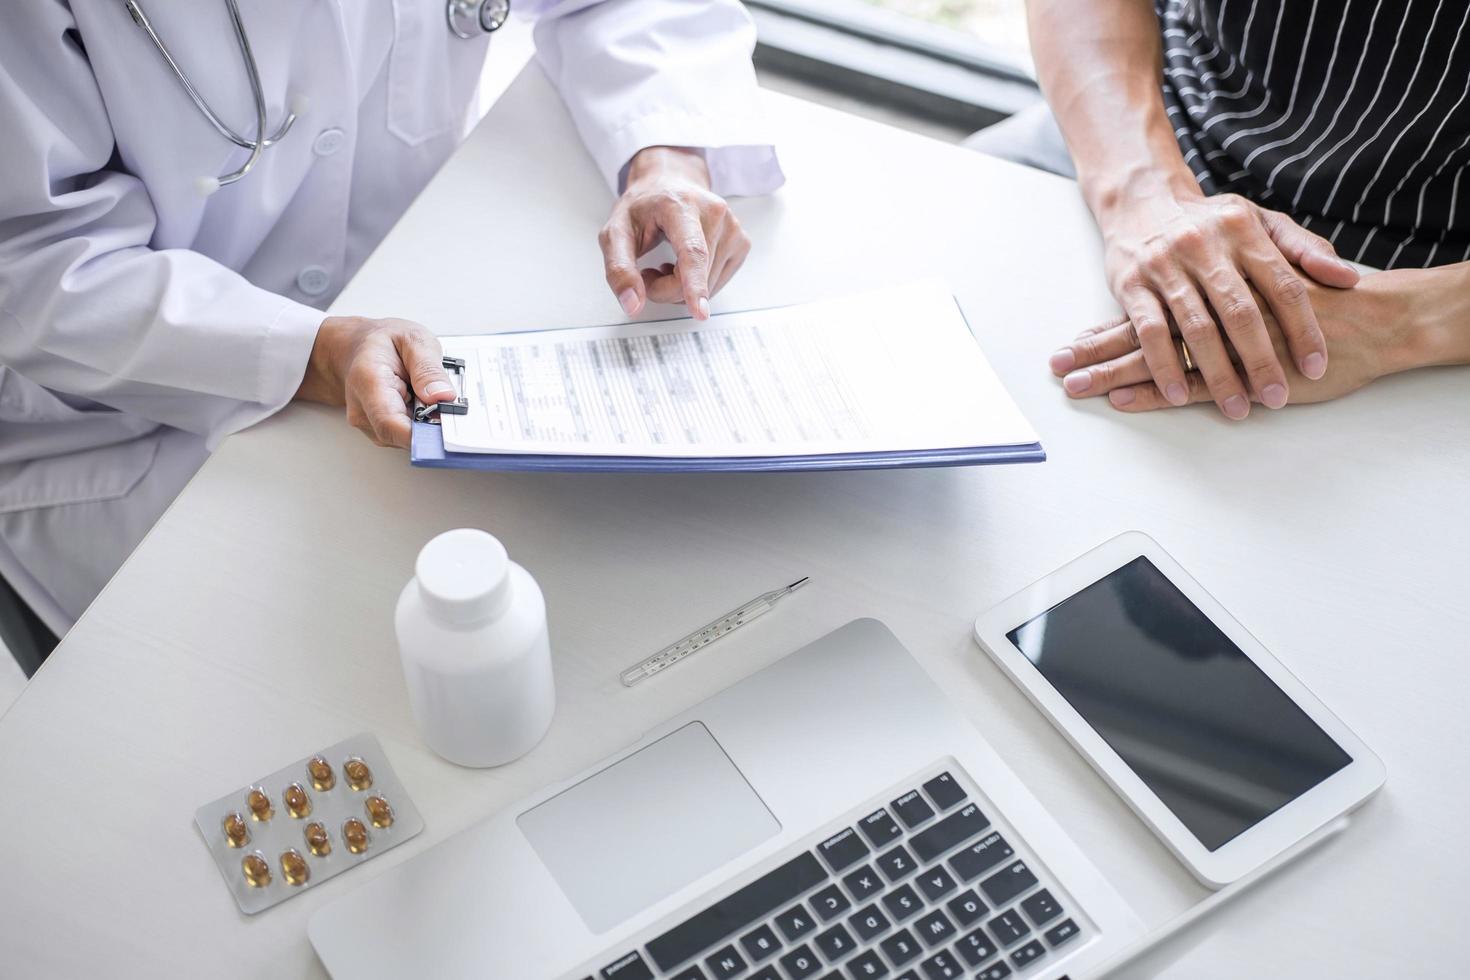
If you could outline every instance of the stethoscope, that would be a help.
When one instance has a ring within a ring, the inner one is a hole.
[[[289,98],[287,115],[273,134],[265,136],[268,124],[265,98],[258,68],[236,0],[225,1],[250,84],[256,116],[255,139],[243,137],[222,120],[191,82],[151,24],[139,0],[125,0],[125,6],[135,23],[145,31],[196,107],[222,136],[239,146],[250,150],[250,155],[240,168],[224,175],[198,178],[196,185],[202,194],[209,195],[226,185],[239,181],[253,169],[264,149],[279,142],[290,130],[299,116],[306,111],[307,99],[301,95],[293,95]],[[483,33],[491,33],[505,24],[510,12],[511,0],[446,0],[446,16],[450,31],[461,39],[473,39]]]

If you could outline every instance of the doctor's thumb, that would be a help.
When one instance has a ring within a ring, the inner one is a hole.
[[[646,301],[646,294],[643,277],[636,260],[637,250],[634,239],[635,235],[626,215],[615,215],[599,234],[599,243],[604,257],[606,282],[626,315],[631,317],[641,311]]]
[[[412,371],[412,386],[419,399],[427,404],[451,400],[455,397],[455,388],[441,365],[441,360],[417,366]]]
[[[443,352],[438,338],[424,328],[415,324],[397,342],[400,357],[406,367],[413,391],[425,404],[451,400],[455,397],[455,388],[443,366]]]
[[[642,310],[646,300],[643,277],[635,263],[612,261],[607,262],[606,275],[607,281],[625,315],[634,316]]]

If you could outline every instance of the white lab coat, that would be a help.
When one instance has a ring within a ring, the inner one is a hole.
[[[212,130],[119,0],[20,0],[7,4],[0,29],[0,572],[58,633],[71,625],[218,440],[283,408],[297,388],[325,307],[456,146],[468,122],[489,39],[460,40],[447,31],[444,0],[240,0],[241,11],[261,72],[273,129],[292,95],[306,95],[310,105],[289,136],[265,152],[247,178],[204,199],[194,181],[235,169],[247,154]],[[769,193],[783,179],[755,107],[751,21],[736,0],[518,0],[516,10],[536,16],[537,55],[567,103],[585,144],[611,187],[638,148],[662,144],[706,147],[716,192],[726,195]],[[150,20],[198,89],[235,131],[253,135],[255,114],[245,71],[223,0],[144,0]]]

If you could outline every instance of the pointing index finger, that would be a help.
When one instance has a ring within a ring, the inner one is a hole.
[[[708,287],[711,254],[699,217],[689,205],[679,203],[664,225],[664,231],[674,250],[676,257],[675,270],[679,279],[686,305],[695,318],[703,320],[709,318]]]

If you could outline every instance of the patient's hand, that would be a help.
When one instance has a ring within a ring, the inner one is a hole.
[[[630,317],[642,310],[646,302],[683,303],[697,320],[709,318],[709,298],[719,291],[739,269],[749,253],[752,244],[725,200],[712,192],[708,170],[701,152],[682,148],[659,146],[642,149],[629,163],[626,187],[598,238],[604,255],[606,280],[624,310]],[[677,262],[654,269],[639,269],[638,259],[667,239],[673,248]]]
[[[1470,303],[1467,267],[1455,266],[1432,270],[1401,270],[1367,275],[1354,290],[1322,287],[1306,281],[1306,288],[1329,351],[1328,372],[1319,380],[1308,379],[1296,369],[1280,326],[1265,305],[1261,306],[1269,334],[1289,381],[1290,404],[1319,402],[1341,397],[1385,375],[1429,364],[1463,363],[1466,356]],[[1076,367],[1068,372],[1057,371],[1070,398],[1107,395],[1114,408],[1131,413],[1174,406],[1155,385],[1129,322],[1121,318],[1085,332],[1069,345]],[[1186,375],[1190,403],[1214,400],[1199,372]],[[1261,393],[1251,389],[1250,398],[1259,403]]]
[[[1270,211],[1236,195],[1203,196],[1190,176],[1184,189],[1163,189],[1145,181],[1094,205],[1105,246],[1105,264],[1111,290],[1133,325],[1154,382],[1175,403],[1184,405],[1202,380],[1210,388],[1222,413],[1235,420],[1246,418],[1253,400],[1278,409],[1290,400],[1291,386],[1299,376],[1321,378],[1327,367],[1325,340],[1307,294],[1307,285],[1354,286],[1359,278],[1355,269],[1338,259],[1330,243],[1298,225],[1288,215]],[[1170,330],[1187,338],[1199,376],[1188,379],[1176,345],[1170,345]],[[1066,369],[1064,351],[1053,356]]]

